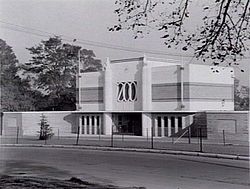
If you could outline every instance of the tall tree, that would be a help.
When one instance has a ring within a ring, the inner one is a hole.
[[[1,76],[0,80],[1,84],[1,92],[0,90],[1,98],[1,111],[21,111],[34,110],[34,108],[32,94],[28,80],[24,80],[19,77],[18,72],[18,61],[12,49],[4,40],[0,39],[0,54],[1,72]]]
[[[80,51],[81,65],[81,71],[93,71],[100,70],[102,67],[101,61],[95,58],[95,55],[92,50],[81,49],[81,47],[66,43],[63,43],[61,38],[57,36],[49,38],[48,40],[43,40],[36,46],[29,48],[27,48],[30,52],[32,56],[31,60],[23,65],[23,69],[25,70],[25,74],[32,78],[32,86],[39,91],[43,91],[43,99],[46,99],[48,105],[42,106],[47,110],[75,110],[76,94],[76,75],[78,68],[79,53]],[[42,100],[43,105],[45,100]]]
[[[238,65],[237,60],[243,57],[245,53],[249,50],[250,28],[249,22],[250,14],[250,0],[209,0],[201,2],[189,0],[116,0],[117,9],[115,11],[118,17],[118,24],[108,30],[112,31],[133,30],[135,38],[142,36],[150,31],[150,29],[155,29],[159,31],[167,47],[178,46],[184,51],[191,49],[194,49],[194,55],[204,61],[208,59],[212,60],[215,65],[222,63]],[[196,27],[194,23],[200,18],[200,24]],[[193,13],[198,11],[201,15],[199,17]],[[196,5],[203,3],[203,5]]]

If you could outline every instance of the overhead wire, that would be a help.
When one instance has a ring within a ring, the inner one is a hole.
[[[150,50],[135,48],[128,47],[106,43],[88,40],[77,38],[72,37],[64,35],[54,33],[42,30],[24,26],[15,24],[1,20],[0,19],[0,23],[7,25],[7,26],[0,25],[0,27],[10,30],[29,34],[34,35],[41,37],[51,37],[51,35],[56,36],[58,36],[62,38],[62,40],[72,43],[73,41],[77,41],[77,43],[84,45],[92,46],[102,48],[125,51],[129,52],[146,53],[151,54],[168,56],[179,57],[183,57],[194,58],[194,55],[187,55],[175,53],[167,53],[160,51]],[[243,57],[243,59],[249,59],[250,57]]]
[[[179,56],[188,57],[194,57],[191,55],[184,55],[171,53],[167,53],[160,51],[150,50],[135,48],[128,47],[106,43],[99,42],[82,39],[70,37],[65,35],[62,35],[37,29],[32,28],[15,24],[7,22],[0,20],[0,23],[8,25],[13,27],[0,26],[6,29],[14,31],[26,33],[42,37],[51,37],[51,35],[61,37],[63,41],[71,42],[76,39],[77,43],[86,45],[109,49],[126,51],[131,52],[135,52],[144,53],[161,55],[170,56],[176,56],[181,57]],[[16,28],[11,28],[14,27]],[[29,31],[32,30],[34,31]]]

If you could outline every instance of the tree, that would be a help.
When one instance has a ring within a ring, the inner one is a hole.
[[[161,34],[165,44],[169,49],[173,46],[180,47],[185,51],[193,49],[195,57],[200,58],[204,61],[208,59],[212,60],[215,65],[222,63],[225,63],[229,65],[239,65],[236,61],[242,58],[249,49],[250,29],[249,21],[250,15],[249,0],[220,0],[206,1],[203,6],[194,5],[198,1],[184,0],[116,0],[117,9],[114,11],[118,17],[118,23],[108,30],[110,31],[131,30],[134,32],[134,38],[142,36],[152,28],[158,30]],[[190,10],[195,6],[200,9],[201,16],[200,25],[196,28],[192,29],[194,26],[193,21],[198,18],[194,18],[194,9]]]
[[[249,110],[249,87],[245,86],[240,86],[239,84],[239,80],[237,79],[235,79],[234,95],[234,99],[235,109],[236,111],[240,111]]]
[[[36,90],[40,91],[44,94],[42,98],[43,107],[47,110],[75,110],[76,94],[76,76],[78,68],[78,62],[79,58],[78,54],[80,51],[81,67],[82,67],[81,72],[86,71],[96,71],[101,69],[102,65],[100,60],[95,59],[95,55],[92,50],[80,49],[81,47],[66,43],[63,43],[61,38],[57,36],[51,37],[47,40],[43,40],[36,46],[29,48],[27,48],[30,52],[32,56],[31,60],[27,63],[25,63],[22,67],[25,71],[25,75],[32,78],[32,85]],[[44,106],[44,101],[48,102],[46,106]]]
[[[50,138],[54,135],[53,131],[48,122],[47,117],[43,114],[42,113],[41,117],[39,125],[40,125],[40,130],[38,131],[39,135],[39,140],[46,140]]]
[[[33,100],[32,95],[32,91],[30,87],[29,83],[27,79],[21,79],[18,74],[18,61],[12,49],[4,40],[0,39],[0,54],[1,72],[1,76],[0,80],[1,84],[1,111],[21,111],[34,110]]]

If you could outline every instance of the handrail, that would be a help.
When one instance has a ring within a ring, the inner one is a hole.
[[[189,131],[187,129],[180,137],[179,136],[175,142],[174,140],[174,144],[176,144],[180,139],[181,138]]]

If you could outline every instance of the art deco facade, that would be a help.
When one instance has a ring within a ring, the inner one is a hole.
[[[189,126],[193,123],[193,115],[198,112],[213,110],[234,110],[234,74],[232,68],[218,67],[213,67],[205,65],[191,64],[187,64],[172,60],[164,60],[147,57],[116,60],[107,60],[104,71],[97,72],[81,73],[77,82],[78,90],[77,114],[79,118],[80,133],[89,135],[98,134],[102,134],[109,135],[113,133],[123,133],[131,135],[146,136],[154,135],[159,137],[170,136],[180,131]]]

